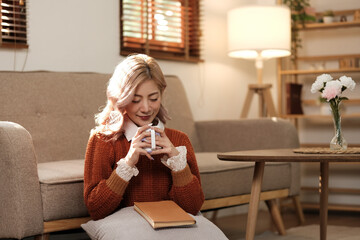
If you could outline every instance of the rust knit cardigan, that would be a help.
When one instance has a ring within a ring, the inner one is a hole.
[[[85,159],[84,180],[84,201],[93,220],[104,218],[120,208],[134,205],[134,201],[146,201],[173,200],[186,211],[192,214],[198,213],[204,201],[204,195],[201,187],[200,176],[193,148],[186,134],[176,130],[166,128],[165,132],[168,137],[175,147],[184,145],[187,149],[187,166],[183,170],[176,172],[172,171],[161,163],[160,159],[162,155],[153,156],[155,160],[150,160],[145,156],[141,156],[136,166],[139,171],[138,177],[133,176],[128,183],[116,174],[117,161],[127,155],[130,145],[125,136],[123,135],[116,141],[107,141],[98,134],[91,135],[88,142]]]

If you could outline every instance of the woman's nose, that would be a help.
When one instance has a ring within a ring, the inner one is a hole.
[[[139,109],[143,112],[149,112],[150,108],[150,106],[148,102],[149,101],[143,101],[142,106],[141,104],[141,109]]]

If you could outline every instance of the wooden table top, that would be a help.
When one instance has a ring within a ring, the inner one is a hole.
[[[254,150],[238,151],[221,153],[217,154],[217,155],[220,160],[231,161],[258,162],[360,162],[360,154],[354,153],[350,154],[344,153],[295,153],[293,149],[269,149],[265,150]]]

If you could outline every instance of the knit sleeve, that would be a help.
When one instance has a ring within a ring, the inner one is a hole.
[[[88,142],[85,158],[84,179],[84,200],[89,212],[90,216],[95,220],[103,218],[115,211],[119,206],[128,183],[128,182],[119,177],[113,167],[116,163],[114,149],[112,143],[103,139],[98,135],[94,134],[90,138]]]
[[[176,171],[172,171],[173,184],[170,191],[170,198],[180,205],[184,210],[194,215],[198,213],[204,201],[204,195],[201,186],[200,175],[196,160],[194,151],[189,139],[184,133],[178,141],[174,140],[175,144],[185,146],[187,150],[187,156],[186,154],[187,162],[187,166],[183,170],[175,172]]]

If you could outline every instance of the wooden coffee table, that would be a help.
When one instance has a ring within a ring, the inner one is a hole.
[[[328,189],[329,167],[329,162],[360,162],[360,154],[352,153],[353,154],[341,153],[294,153],[293,149],[270,149],[266,150],[260,150],[240,151],[221,153],[217,154],[220,160],[231,161],[255,162],[255,166],[254,171],[249,208],[246,232],[246,240],[253,240],[255,235],[255,230],[262,182],[265,164],[265,162],[320,162],[320,236],[320,240],[326,240],[328,205]]]

